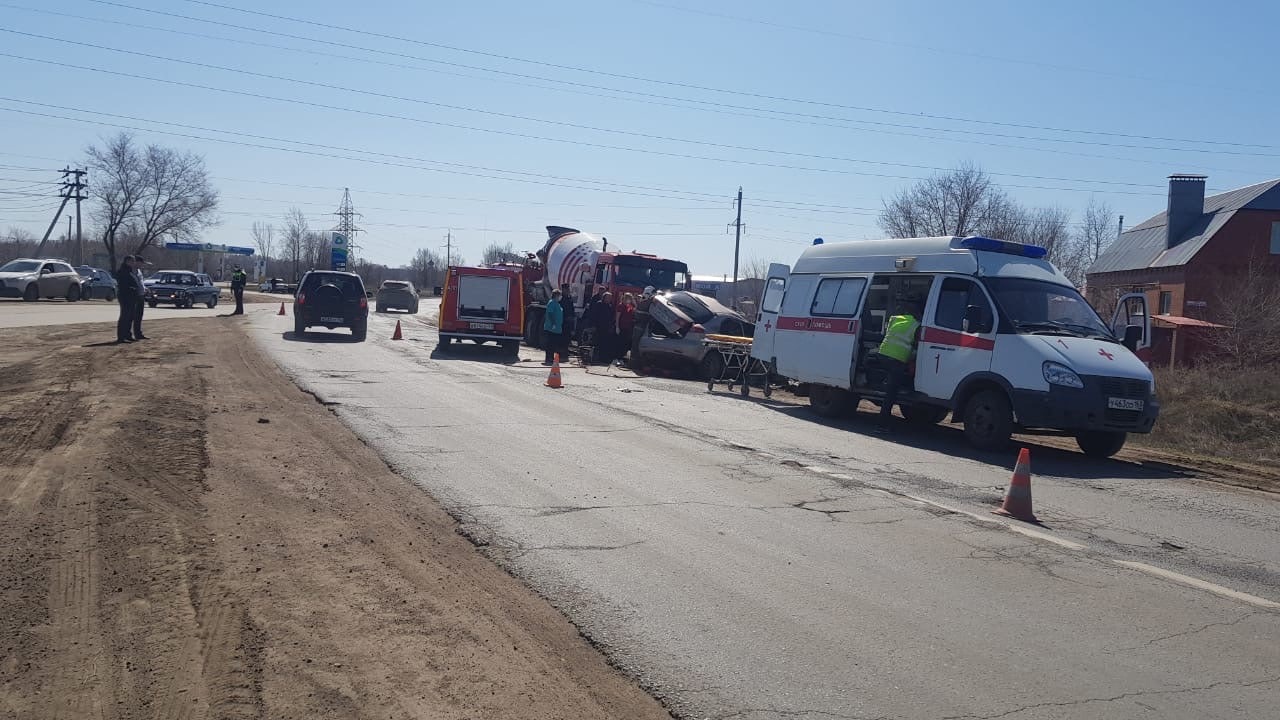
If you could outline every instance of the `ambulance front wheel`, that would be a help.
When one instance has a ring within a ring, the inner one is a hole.
[[[1010,402],[1007,396],[1001,389],[989,388],[976,393],[966,404],[964,414],[964,433],[969,442],[975,447],[982,450],[1001,450],[1009,443],[1013,430],[1013,416]]]
[[[1076,436],[1077,444],[1086,455],[1093,458],[1104,459],[1112,457],[1122,449],[1127,439],[1127,433],[1123,432],[1089,431],[1080,433]]]

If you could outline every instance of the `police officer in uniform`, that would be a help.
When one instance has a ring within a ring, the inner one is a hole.
[[[237,264],[234,268],[231,278],[231,288],[235,299],[236,305],[233,315],[244,315],[243,300],[244,289],[247,283],[247,274],[242,270],[241,266]]]
[[[918,297],[909,297],[902,312],[889,318],[886,327],[883,340],[879,349],[879,364],[888,374],[885,398],[880,409],[877,430],[881,433],[889,432],[891,415],[901,387],[906,381],[910,362],[914,356],[921,326],[919,318],[922,314],[922,303]]]

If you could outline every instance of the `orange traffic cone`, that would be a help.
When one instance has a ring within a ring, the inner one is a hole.
[[[559,389],[563,387],[560,365],[559,353],[553,354],[553,364],[546,382],[546,386],[555,389]]]
[[[278,314],[278,316],[284,316],[287,314],[285,309],[285,305],[282,301]]]
[[[402,330],[400,320],[397,320],[397,323],[395,329],[391,338],[393,340],[402,340],[403,338]]]
[[[1011,517],[1027,522],[1035,523],[1039,522],[1033,511],[1031,487],[1030,458],[1029,448],[1022,448],[1019,454],[1015,470],[1001,507],[992,511],[995,514]]]

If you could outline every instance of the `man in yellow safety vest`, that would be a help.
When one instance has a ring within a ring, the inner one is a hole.
[[[909,298],[900,314],[892,316],[887,321],[883,340],[879,348],[880,364],[887,373],[886,395],[881,406],[878,422],[878,431],[884,433],[890,430],[890,418],[900,389],[906,378],[916,347],[921,326],[922,304],[918,298]]]

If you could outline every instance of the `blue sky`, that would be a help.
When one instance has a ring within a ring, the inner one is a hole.
[[[1164,208],[1164,177],[1175,172],[1204,172],[1212,189],[1236,187],[1279,176],[1278,99],[1269,89],[1279,8],[1267,3],[1237,3],[1217,15],[1196,2],[765,2],[758,0],[503,0],[462,2],[171,0],[67,1],[0,0],[0,129],[0,224],[42,232],[55,202],[22,194],[65,164],[80,161],[84,147],[128,125],[141,139],[203,153],[222,197],[222,222],[205,240],[246,245],[253,221],[280,222],[291,205],[305,210],[315,229],[329,229],[344,186],[364,216],[363,255],[379,263],[404,264],[418,247],[441,247],[447,229],[471,261],[492,240],[534,250],[548,224],[570,225],[608,236],[613,245],[685,259],[696,274],[725,274],[732,268],[732,195],[745,187],[743,256],[790,262],[809,240],[873,238],[880,199],[936,169],[974,161],[1027,205],[1057,205],[1079,214],[1092,196],[1107,201],[1133,224]],[[268,12],[281,18],[246,14],[224,6]]]

